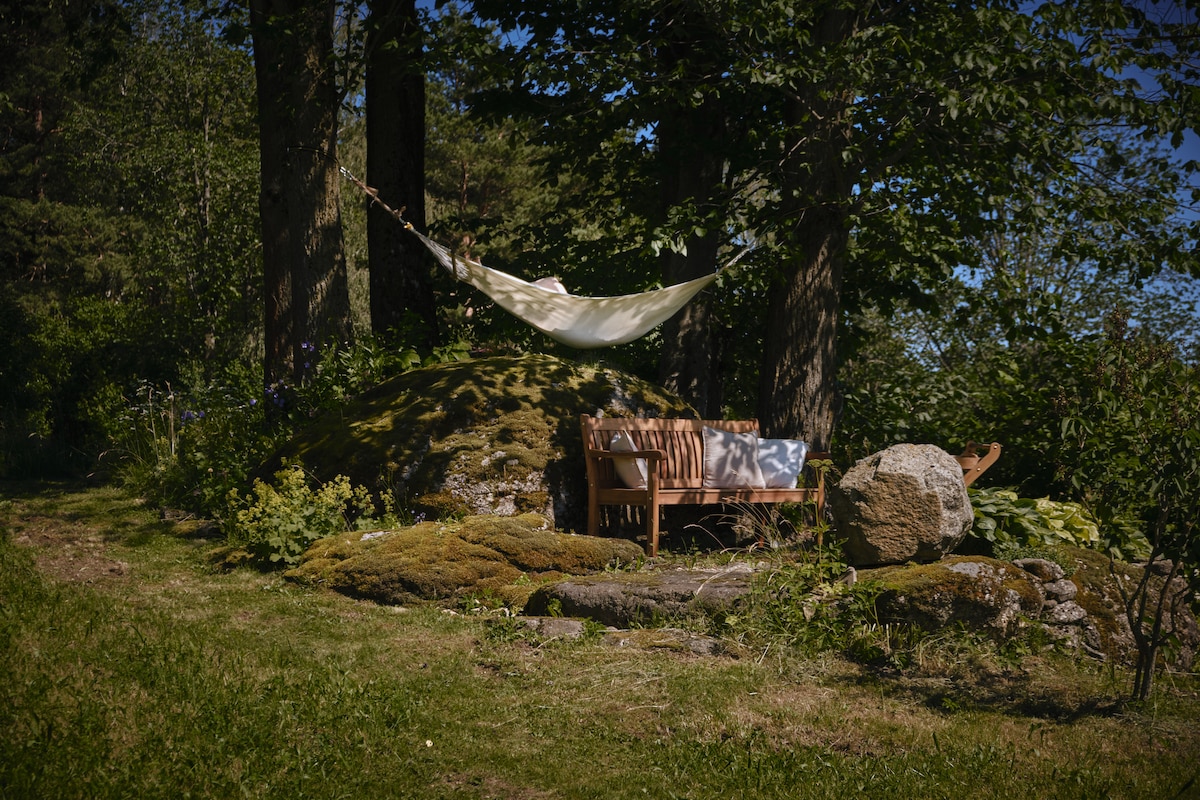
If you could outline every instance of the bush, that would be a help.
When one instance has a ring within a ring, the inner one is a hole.
[[[304,378],[299,388],[280,382],[263,388],[256,368],[233,362],[216,376],[206,375],[202,365],[184,366],[180,387],[143,381],[125,401],[112,433],[108,458],[116,461],[121,478],[137,491],[157,503],[223,521],[231,491],[246,489],[250,475],[277,446],[321,413],[338,406],[386,378],[419,364],[414,351],[388,347],[367,336],[353,345],[321,351],[308,344],[303,349],[312,360],[303,364]]]
[[[1105,550],[1114,557],[1123,560],[1145,558],[1149,553],[1149,544],[1137,530],[1127,525],[1106,525],[1104,531],[1080,503],[1019,497],[1013,490],[970,487],[968,491],[974,510],[975,521],[969,535],[978,542],[986,544],[986,549],[994,552],[1021,548],[1046,547],[1062,544]]]
[[[272,430],[253,388],[255,381],[246,374],[230,373],[221,379],[208,381],[195,376],[183,390],[143,383],[120,415],[120,425],[108,457],[116,459],[122,480],[155,503],[221,520],[226,510],[229,491],[245,487],[251,472],[277,444],[278,430]]]
[[[252,494],[242,498],[235,489],[229,496],[232,512],[226,524],[226,534],[231,544],[245,545],[261,563],[279,566],[295,566],[308,546],[319,539],[351,530],[356,522],[368,525],[374,521],[375,507],[365,486],[352,487],[348,478],[340,475],[314,490],[309,486],[308,477],[300,465],[291,465],[276,473],[277,487],[255,480]]]

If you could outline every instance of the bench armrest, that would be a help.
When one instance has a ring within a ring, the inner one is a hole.
[[[586,452],[587,457],[592,458],[608,458],[612,459],[621,458],[642,458],[648,461],[666,461],[666,451],[658,450],[648,450],[626,451],[617,452],[615,451],[589,448]]]

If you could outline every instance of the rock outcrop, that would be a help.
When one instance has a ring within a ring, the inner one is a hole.
[[[982,557],[951,557],[937,563],[900,567],[888,567],[860,572],[860,579],[876,581],[883,588],[875,603],[881,621],[911,623],[927,630],[936,630],[958,624],[1004,637],[1014,633],[1025,618],[1037,618],[1045,602],[1040,583],[1025,571],[1011,564]]]
[[[829,504],[832,511],[836,535],[842,539],[847,561],[856,566],[866,566],[935,561],[953,551],[969,531],[973,521],[973,511],[963,480],[961,468],[952,456],[934,445],[899,444],[863,459],[849,469],[838,483],[829,487]]]
[[[317,419],[263,465],[258,474],[268,479],[284,460],[299,462],[322,482],[341,474],[377,493],[390,493],[404,510],[434,519],[483,514],[510,516],[531,512],[542,514],[558,529],[580,531],[586,528],[586,484],[579,419],[581,413],[633,416],[694,417],[696,413],[680,400],[649,383],[609,368],[579,364],[546,355],[486,357],[410,371],[387,381],[333,413]]]
[[[756,569],[749,563],[735,563],[721,568],[691,569],[668,568],[639,572],[605,574],[567,579],[542,586],[532,594],[524,610],[525,614],[537,616],[552,612],[571,617],[584,617],[607,625],[623,628],[684,616],[699,612],[712,613],[728,608],[749,592]]]
[[[397,530],[348,533],[319,540],[306,551],[298,567],[285,573],[286,577],[383,604],[400,605],[423,601],[460,601],[472,596],[486,596],[519,607],[540,582],[588,574],[641,561],[643,551],[636,543],[622,539],[581,536],[553,531],[546,519],[533,513],[514,517],[480,516],[445,524],[426,522]]]

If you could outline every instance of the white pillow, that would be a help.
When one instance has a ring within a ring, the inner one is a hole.
[[[715,429],[703,426],[704,461],[703,488],[764,488],[764,481],[758,463],[757,434],[752,432],[741,434]]]
[[[795,488],[804,465],[809,447],[805,441],[787,439],[765,439],[759,438],[757,443],[758,449],[758,463],[767,488]]]
[[[627,488],[645,489],[647,485],[647,463],[645,458],[614,458],[614,466],[618,477]],[[639,449],[633,441],[631,436],[626,431],[616,431],[609,443],[609,450],[615,452],[632,452]]]
[[[564,284],[557,277],[544,277],[533,281],[532,284],[556,293],[563,294],[568,294]]]

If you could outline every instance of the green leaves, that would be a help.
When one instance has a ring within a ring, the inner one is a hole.
[[[1200,546],[1195,509],[1200,508],[1200,365],[1181,361],[1173,347],[1130,326],[1127,316],[1116,312],[1109,318],[1105,337],[1095,344],[1087,359],[1077,396],[1063,398],[1059,406],[1063,436],[1058,446],[1071,457],[1070,478],[1081,502],[1095,515],[1104,530],[1127,530],[1134,524],[1148,544],[1144,555],[1150,562],[1161,558],[1172,576],[1178,576],[1185,588],[1156,586],[1153,568],[1148,564],[1138,582],[1123,589],[1124,608],[1139,652],[1133,695],[1141,700],[1149,696],[1159,648],[1170,643],[1169,615],[1188,601],[1200,580]]]
[[[351,487],[348,477],[340,475],[314,490],[308,486],[308,477],[301,467],[293,465],[275,473],[276,485],[267,484],[260,480],[254,482],[252,496],[241,497],[236,491],[230,493],[230,503],[239,507],[227,523],[227,536],[232,543],[244,543],[264,563],[288,566],[296,565],[309,545],[319,539],[348,531],[353,518],[373,515],[375,510],[365,487]]]
[[[974,510],[975,520],[970,536],[990,543],[996,549],[1037,547],[1064,544],[1103,550],[1121,560],[1133,560],[1148,557],[1151,548],[1145,537],[1127,523],[1109,521],[1103,529],[1082,504],[1068,501],[1053,501],[1048,498],[1025,498],[1010,490],[972,487],[968,490]]]

